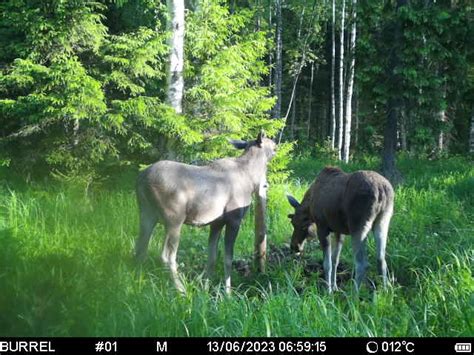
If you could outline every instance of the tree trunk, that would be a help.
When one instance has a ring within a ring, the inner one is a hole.
[[[297,91],[295,88],[295,94],[294,101],[292,106],[291,123],[290,132],[291,140],[294,140],[295,138],[295,129],[296,113]]]
[[[438,155],[441,156],[445,152],[447,148],[446,139],[445,129],[446,119],[446,110],[445,106],[446,94],[446,84],[444,81],[442,88],[442,102],[441,107],[437,113],[437,115],[436,115],[440,125],[440,130],[438,136],[438,142],[437,147]]]
[[[472,107],[471,118],[470,136],[469,141],[469,150],[470,154],[474,154],[474,106]]]
[[[297,99],[298,101],[297,94],[297,87],[295,86],[294,92],[294,98],[292,110],[291,127],[291,139],[294,140],[295,138],[295,127],[297,112],[296,113]],[[303,8],[300,18],[300,21],[297,34],[297,43],[300,43],[302,29],[305,10],[305,8]],[[303,58],[299,67],[299,71],[297,73],[295,80],[295,84],[296,85],[298,75],[300,74],[303,67],[305,54],[303,48]]]
[[[312,113],[312,94],[314,78],[314,63],[315,62],[311,63],[311,73],[310,80],[309,97],[307,123],[307,124],[306,131],[307,129],[306,136],[307,140],[309,143],[310,137],[311,115]]]
[[[437,149],[438,151],[438,155],[442,155],[446,148],[445,139],[445,132],[443,131],[443,127],[441,127],[438,136],[438,145]],[[439,120],[443,125],[446,121],[445,110],[440,110],[437,115]]]
[[[339,101],[338,124],[338,143],[337,147],[338,153],[338,159],[341,160],[342,158],[343,131],[343,127],[344,119],[343,121],[344,113],[344,40],[345,18],[345,0],[342,0],[341,24],[340,33],[340,47],[339,70]]]
[[[382,158],[382,174],[396,186],[401,181],[402,177],[396,166],[397,123],[400,112],[401,104],[400,93],[402,89],[400,76],[397,72],[400,68],[400,63],[399,52],[401,47],[402,37],[402,26],[400,18],[397,18],[393,24],[393,33],[392,50],[389,56],[389,61],[387,71],[389,82],[391,83],[390,92],[387,105],[387,119],[384,131],[384,142]],[[397,0],[396,11],[399,15],[401,6],[406,6],[408,0]]]
[[[335,0],[332,0],[332,42],[331,65],[331,106],[330,129],[330,139],[331,147],[334,151],[335,145],[336,120],[335,105]]]
[[[400,113],[400,138],[401,150],[405,152],[407,151],[407,136],[406,117],[406,113],[403,107]]]
[[[360,126],[359,117],[359,91],[358,87],[356,87],[355,94],[355,112],[354,116],[355,118],[354,137],[354,147],[356,147],[358,146],[359,138],[359,124]]]
[[[329,122],[328,117],[328,115],[329,117],[327,104],[325,102],[320,105],[320,107],[316,107],[317,112],[321,113],[320,114],[321,120],[317,121],[316,119],[316,124],[314,125],[315,129],[318,129],[314,135],[315,141],[319,140],[324,143],[327,139],[330,133],[330,128],[328,124]]]
[[[356,36],[356,32],[357,0],[352,0],[352,23],[350,43],[349,47],[350,53],[350,60],[347,87],[346,108],[345,112],[344,129],[344,144],[342,154],[342,158],[345,163],[349,163],[350,150],[351,132],[352,110],[352,99],[354,82],[355,64],[355,54]]]
[[[273,113],[273,118],[280,118],[281,116],[282,87],[282,17],[281,8],[283,0],[275,0],[276,12],[276,44],[275,67],[275,76],[274,81],[276,101]]]
[[[79,119],[75,119],[74,121],[73,128],[73,146],[75,147],[79,145],[79,134],[80,124]]]
[[[185,11],[184,0],[168,0],[168,10],[170,14],[170,26],[172,33],[170,41],[170,56],[169,58],[170,64],[168,76],[168,101],[177,113],[182,113],[182,102],[184,90],[183,68],[184,64],[184,45],[185,19],[184,15]]]
[[[294,102],[296,90],[297,85],[302,66],[303,61],[300,65],[298,70],[294,79],[292,90],[288,106],[286,113],[284,117],[284,121],[285,125],[283,127],[280,131],[278,140],[278,144],[280,144],[282,139],[283,133],[286,126],[287,119],[290,113],[290,109],[291,109]]]
[[[273,64],[273,51],[269,51],[269,67],[270,69],[268,77],[268,87],[271,88],[273,83]],[[272,0],[270,0],[269,3],[269,14],[268,12],[269,19],[268,17],[269,23],[269,28],[273,28],[272,9]],[[270,33],[272,32],[270,31],[269,31]]]
[[[255,28],[256,32],[259,32],[261,28],[261,15],[260,10],[261,12],[260,4],[260,0],[257,0],[256,3],[256,8],[257,12],[256,17],[256,21]]]

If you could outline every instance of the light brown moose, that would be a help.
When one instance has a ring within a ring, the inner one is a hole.
[[[371,171],[358,171],[348,175],[336,167],[325,167],[305,194],[301,204],[292,196],[288,196],[289,203],[295,208],[295,213],[288,216],[294,228],[290,246],[295,251],[302,251],[311,225],[315,223],[317,227],[317,233],[324,255],[323,267],[327,284],[330,291],[337,289],[336,280],[336,273],[343,241],[343,235],[351,234],[353,255],[355,263],[355,281],[358,290],[365,277],[368,264],[366,247],[367,233],[373,230],[376,242],[377,266],[385,287],[387,280],[387,269],[385,257],[388,230],[393,211],[394,192],[390,182],[378,173]],[[334,235],[333,246],[328,236],[332,231]]]
[[[135,255],[140,261],[145,257],[152,231],[158,221],[164,224],[166,236],[161,255],[162,262],[169,268],[174,284],[179,291],[185,292],[177,267],[176,258],[182,224],[199,226],[210,225],[210,229],[207,273],[209,277],[214,273],[218,243],[222,229],[225,225],[225,254],[224,267],[226,292],[231,293],[231,273],[234,245],[242,220],[252,200],[252,194],[256,194],[259,202],[256,223],[256,235],[255,246],[261,269],[264,264],[266,244],[265,226],[263,222],[267,184],[266,180],[267,164],[275,154],[276,144],[261,132],[255,141],[230,141],[236,148],[245,150],[241,157],[219,159],[206,166],[195,166],[172,161],[159,161],[141,172],[138,178],[136,187],[140,216],[140,231],[135,247]]]

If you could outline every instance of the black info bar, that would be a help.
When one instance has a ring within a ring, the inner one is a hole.
[[[426,354],[473,354],[472,338],[316,338],[179,338],[175,337],[165,338],[124,338],[79,338],[60,337],[56,338],[0,338],[0,354],[37,354],[41,353],[68,354],[155,354],[163,353],[170,354],[301,354],[349,354],[353,355],[364,354],[411,354],[415,355]]]

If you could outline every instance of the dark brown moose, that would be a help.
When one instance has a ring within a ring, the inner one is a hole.
[[[317,228],[317,235],[323,250],[324,258],[323,264],[326,281],[330,292],[337,289],[336,280],[336,274],[344,235],[352,235],[352,250],[355,263],[355,278],[357,290],[365,278],[366,270],[368,266],[366,246],[367,235],[372,229],[375,235],[378,272],[382,275],[384,286],[387,282],[387,269],[385,257],[388,229],[393,212],[394,192],[390,182],[379,174],[373,171],[359,171],[349,174],[336,167],[326,167],[321,172],[305,194],[301,204],[292,196],[288,196],[289,203],[295,208],[295,213],[288,216],[294,228],[290,246],[295,251],[302,251],[308,234],[308,228],[315,223]],[[331,241],[328,237],[332,231],[334,234],[332,249]]]
[[[217,249],[221,231],[225,225],[225,258],[224,263],[226,292],[231,293],[231,273],[234,245],[243,217],[251,202],[253,193],[264,201],[267,185],[266,179],[267,163],[275,155],[276,144],[261,132],[255,141],[230,141],[236,148],[245,150],[241,157],[219,159],[206,166],[195,166],[172,161],[160,161],[152,165],[139,174],[136,187],[140,217],[140,231],[135,247],[136,259],[141,260],[145,257],[151,235],[157,221],[164,224],[166,235],[161,256],[163,263],[169,268],[174,284],[179,291],[184,293],[185,289],[178,274],[176,258],[182,224],[199,226],[210,225],[209,248],[207,271],[208,276],[213,275],[217,256]],[[264,258],[266,242],[264,233],[257,234],[255,245],[260,257]],[[264,225],[263,221],[256,221],[256,225]]]

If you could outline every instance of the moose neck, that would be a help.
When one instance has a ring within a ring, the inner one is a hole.
[[[265,179],[267,171],[267,166],[268,160],[265,153],[263,149],[253,146],[248,149],[244,154],[237,159],[243,172],[247,174],[254,185],[256,187]]]

